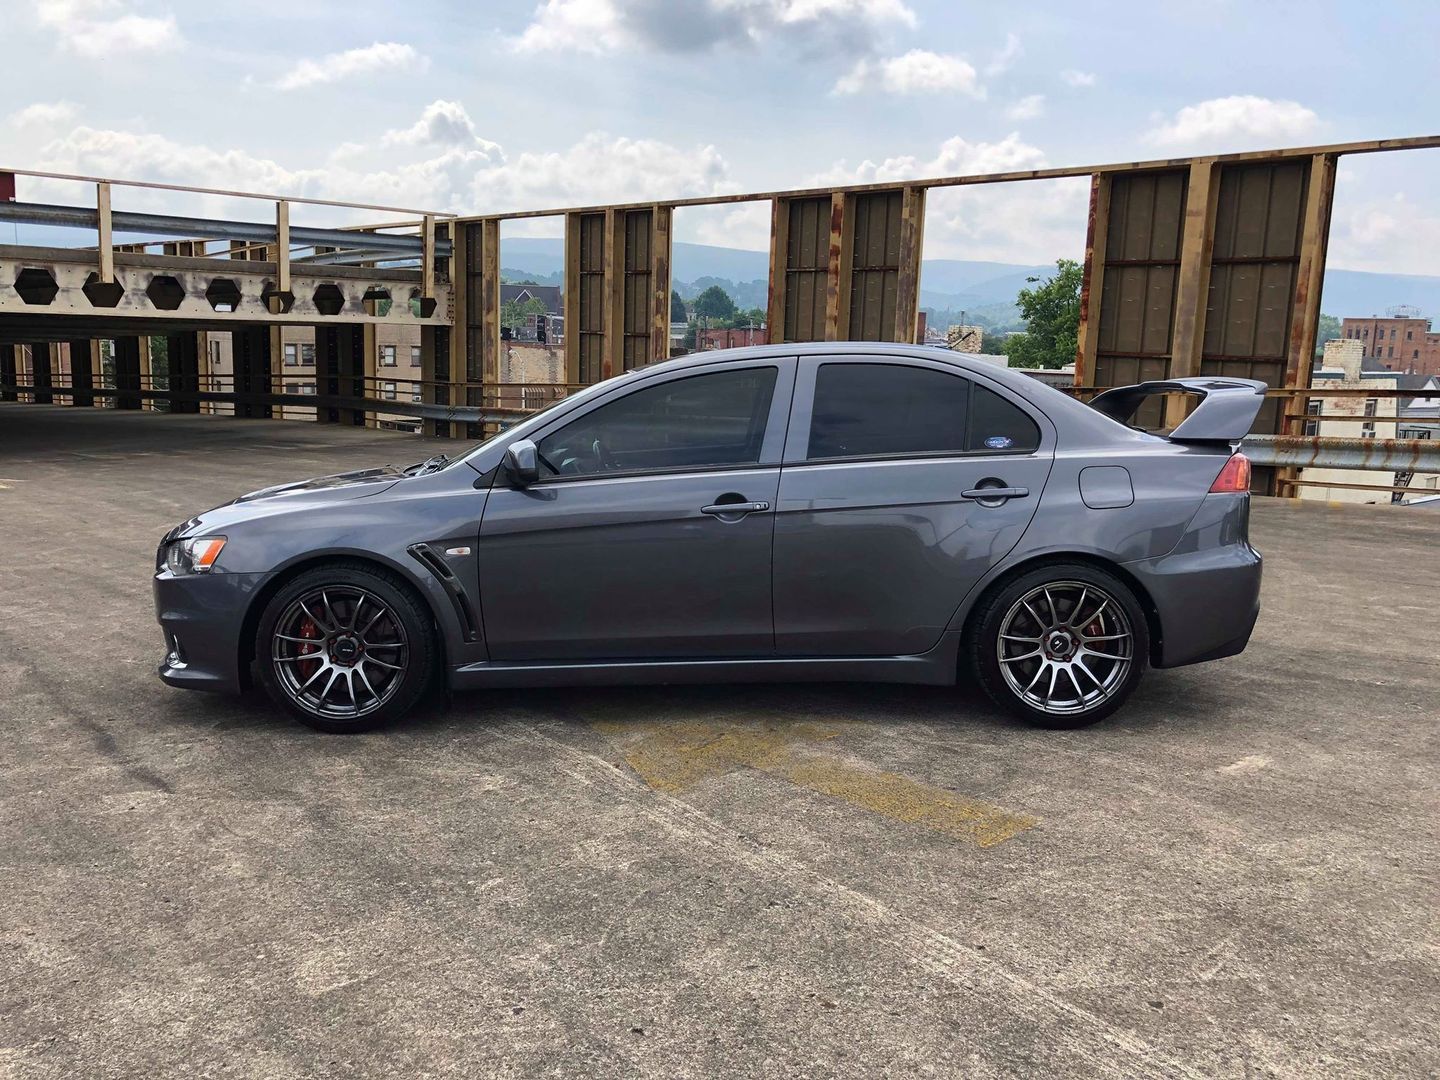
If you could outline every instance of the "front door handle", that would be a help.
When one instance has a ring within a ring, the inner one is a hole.
[[[726,517],[731,516],[742,517],[747,514],[766,511],[770,510],[770,503],[766,501],[755,501],[751,502],[732,502],[711,504],[701,508],[701,513],[713,516]]]
[[[998,504],[1012,498],[1022,498],[1030,495],[1027,487],[987,486],[966,490],[961,493],[961,497],[966,500],[976,501],[983,504],[993,502]]]

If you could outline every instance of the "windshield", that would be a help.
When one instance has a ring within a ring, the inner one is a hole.
[[[545,415],[561,404],[572,403],[589,397],[603,389],[610,389],[618,380],[630,377],[634,372],[626,372],[621,375],[596,383],[551,402],[533,413],[527,415],[518,423],[506,428],[490,438],[451,458],[450,463],[468,460],[500,441],[508,442],[518,437],[522,437],[543,423]]]

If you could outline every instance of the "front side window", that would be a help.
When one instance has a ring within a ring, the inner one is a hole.
[[[421,346],[411,346],[410,355],[410,367],[421,367]]]
[[[957,374],[906,365],[857,363],[821,365],[817,377],[807,455],[808,460],[1018,451],[1033,451],[1039,445],[1039,432],[1034,422],[1021,410],[992,391]]]
[[[379,358],[381,366],[396,366],[396,346],[392,345],[381,345]]]
[[[284,362],[286,366],[295,366],[298,362],[298,347],[294,344],[286,344],[284,347]]]
[[[539,441],[542,468],[550,475],[585,476],[644,471],[663,471],[753,465],[759,460],[778,371],[776,367],[754,367],[676,379],[635,391],[595,409]]]

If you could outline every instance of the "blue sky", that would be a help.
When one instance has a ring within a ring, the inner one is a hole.
[[[1096,162],[1434,133],[1440,126],[1440,4],[1156,2],[959,4],[906,0],[552,0],[508,4],[328,2],[165,3],[160,0],[0,0],[8,78],[0,164],[473,212]],[[1332,266],[1440,274],[1440,150],[1345,161],[1338,186]],[[931,200],[926,255],[1030,262],[1078,252],[1084,217],[1084,181],[950,193]],[[767,222],[760,207],[680,215],[680,238],[761,247]],[[59,185],[22,184],[21,197],[82,198]],[[123,193],[120,205],[179,208],[174,199]],[[235,210],[212,201],[182,209]]]

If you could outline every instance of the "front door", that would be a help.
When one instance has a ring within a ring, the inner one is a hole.
[[[794,360],[771,360],[648,377],[536,435],[543,479],[523,489],[508,487],[502,474],[487,500],[478,549],[482,613],[491,659],[521,661],[772,656],[771,550],[781,454],[794,374]]]
[[[790,656],[913,655],[933,648],[968,590],[1018,543],[1035,512],[1053,460],[1053,438],[1048,421],[1032,415],[1002,388],[969,378],[950,363],[884,357],[810,357],[801,362],[777,508],[774,556],[777,653]],[[1004,489],[1010,494],[984,497],[982,491]]]

